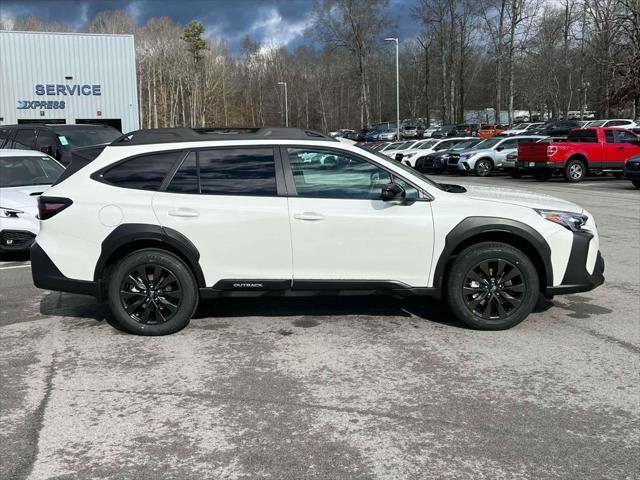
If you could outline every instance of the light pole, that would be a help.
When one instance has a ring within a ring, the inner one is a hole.
[[[391,42],[395,42],[396,52],[396,112],[397,130],[396,139],[400,141],[400,116],[399,93],[399,45],[398,38],[385,38],[384,41]]]
[[[277,84],[281,86],[284,86],[285,109],[285,124],[287,128],[289,126],[288,115],[288,104],[287,87],[287,83],[285,82],[278,82]]]

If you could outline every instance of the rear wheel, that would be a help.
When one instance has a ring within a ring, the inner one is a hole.
[[[190,270],[180,258],[166,251],[155,249],[146,249],[132,253],[119,262],[109,278],[108,300],[111,311],[118,323],[128,332],[141,335],[165,335],[179,331],[188,324],[196,308],[198,300],[198,290],[196,282]]]
[[[453,263],[447,280],[446,293],[449,306],[459,320],[470,327],[485,330],[499,330],[513,327],[525,319],[536,305],[539,293],[539,282],[536,270],[530,259],[521,251],[507,244],[495,242],[483,242],[469,247],[460,253]]]
[[[573,183],[581,182],[586,175],[587,168],[582,160],[574,159],[570,159],[566,165],[564,174],[566,181]]]
[[[483,177],[490,175],[493,167],[491,160],[485,159],[480,159],[475,163],[474,170],[477,175]]]

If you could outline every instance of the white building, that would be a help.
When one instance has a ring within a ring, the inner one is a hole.
[[[68,124],[101,123],[109,124],[124,132],[139,129],[139,120],[134,43],[133,35],[109,35],[37,32],[0,31],[0,125],[20,123],[63,123]]]

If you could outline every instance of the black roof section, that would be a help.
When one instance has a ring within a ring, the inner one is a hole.
[[[80,128],[114,128],[109,125],[96,123],[97,124],[75,124],[55,123],[51,123],[41,122],[33,121],[35,122],[16,124],[4,125],[0,125],[0,128],[10,128],[29,129],[46,127],[51,128],[73,128],[71,129]]]
[[[279,127],[217,127],[215,128],[175,128],[143,129],[127,133],[113,141],[109,146],[119,146],[182,142],[222,141],[229,140],[313,140],[336,141],[335,139],[321,133],[311,130],[297,128]]]

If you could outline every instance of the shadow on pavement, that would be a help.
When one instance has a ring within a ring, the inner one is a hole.
[[[0,252],[0,262],[17,262],[28,261],[30,258],[30,251],[23,251],[21,252]]]

